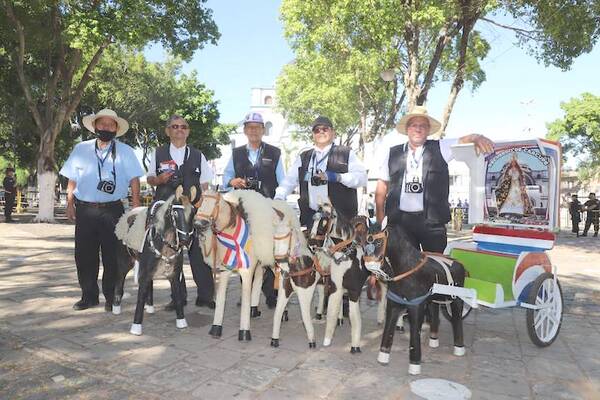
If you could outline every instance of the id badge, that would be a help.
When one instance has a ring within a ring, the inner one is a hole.
[[[159,171],[160,173],[169,172],[175,172],[177,169],[177,165],[175,161],[173,160],[168,160],[170,161],[161,162],[159,166]]]

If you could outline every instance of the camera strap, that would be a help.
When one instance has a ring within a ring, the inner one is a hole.
[[[332,145],[328,152],[322,157],[318,160],[316,160],[317,155],[316,154],[316,150],[313,150],[313,153],[311,158],[312,162],[312,168],[311,175],[314,175],[317,170],[318,172],[318,167],[328,158],[334,146],[333,143]]]
[[[103,182],[102,175],[102,169],[107,158],[109,154],[111,154],[112,160],[112,169],[113,181],[116,185],[116,172],[115,168],[116,150],[116,146],[114,141],[111,141],[110,147],[102,159],[98,153],[99,148],[98,147],[97,140],[95,143],[95,152],[97,159],[97,166],[98,170],[99,182]]]
[[[418,157],[416,155],[419,149],[412,151],[408,145],[408,143],[405,143],[405,151],[409,154],[407,155],[408,161],[408,167],[405,176],[410,176],[410,180],[414,182],[414,181],[421,182],[422,178],[419,173],[421,161],[423,157],[424,151],[423,147],[420,148],[420,153]]]
[[[254,177],[258,179],[259,179],[259,172],[262,162],[263,143],[261,143],[261,144],[257,150],[257,154],[256,158],[255,163],[252,164],[252,162],[250,159],[250,150],[248,147],[246,148],[247,152],[248,162],[249,160],[252,165],[252,169],[254,173]]]

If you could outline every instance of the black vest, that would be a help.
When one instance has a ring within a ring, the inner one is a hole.
[[[424,145],[423,160],[423,191],[424,213],[426,221],[431,224],[444,224],[450,221],[450,211],[448,202],[449,190],[449,175],[448,166],[441,153],[438,140],[427,140]],[[386,200],[385,211],[386,216],[392,215],[398,208],[401,194],[404,190],[402,184],[406,167],[408,143],[391,147],[388,162],[390,180],[389,183],[390,186]]]
[[[328,182],[328,196],[335,210],[345,218],[350,219],[357,215],[358,207],[357,194],[357,190],[346,186],[339,182]],[[311,214],[309,203],[308,182],[304,179],[309,168],[314,149],[310,149],[300,154],[301,161],[301,165],[298,171],[298,177],[300,189],[300,197],[298,201],[301,214],[301,221],[305,221],[306,216]],[[329,154],[326,169],[328,171],[339,173],[347,173],[350,153],[350,148],[345,146],[339,146],[333,145]]]
[[[182,165],[178,167],[174,177],[179,178],[179,182],[183,184],[184,194],[190,195],[189,191],[192,186],[196,186],[196,199],[191,199],[193,203],[198,200],[201,193],[201,189],[199,181],[201,174],[201,168],[202,154],[199,150],[187,145],[188,152],[187,157]],[[154,201],[161,200],[167,200],[175,191],[178,185],[173,177],[168,183],[157,186],[154,197]],[[157,177],[161,172],[159,169],[162,162],[166,162],[173,159],[169,152],[170,143],[156,148],[156,160],[155,169]]]
[[[235,178],[241,178],[254,177],[261,181],[261,189],[256,191],[267,197],[274,198],[276,189],[279,183],[276,176],[276,168],[280,158],[281,152],[279,148],[266,143],[262,143],[262,148],[260,152],[260,158],[254,166],[248,158],[248,151],[245,145],[234,148],[232,155],[235,174]]]

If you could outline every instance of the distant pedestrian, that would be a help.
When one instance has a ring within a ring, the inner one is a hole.
[[[582,236],[586,236],[589,229],[592,224],[594,225],[594,237],[598,236],[599,227],[600,211],[600,201],[596,197],[595,193],[590,193],[589,198],[583,205],[582,210],[586,212],[586,218],[584,230]]]
[[[579,224],[581,220],[581,215],[580,217],[581,209],[581,203],[579,202],[577,194],[573,194],[571,197],[571,201],[569,206],[569,210],[571,218],[572,226],[572,232],[575,233],[578,238],[579,236]]]
[[[9,223],[14,221],[11,216],[15,202],[17,189],[16,186],[16,180],[14,176],[15,169],[9,166],[6,170],[5,177],[3,181],[4,193],[4,197],[5,203],[4,208],[5,222]]]

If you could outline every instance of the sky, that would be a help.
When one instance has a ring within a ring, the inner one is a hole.
[[[470,133],[484,134],[494,140],[511,140],[546,136],[546,123],[563,116],[560,103],[587,91],[600,96],[600,45],[591,53],[582,55],[576,60],[569,71],[564,72],[554,67],[547,67],[540,64],[524,50],[514,45],[514,38],[511,33],[485,22],[480,22],[477,27],[491,44],[491,50],[483,64],[487,79],[475,93],[467,86],[460,93],[454,108],[447,131],[447,137],[457,137]],[[248,111],[250,104],[250,93],[252,87],[272,87],[283,66],[293,60],[294,56],[283,36],[283,29],[279,16],[280,1],[270,0],[208,0],[207,5],[212,10],[221,35],[217,46],[210,45],[196,52],[194,58],[183,69],[188,72],[196,69],[199,79],[215,92],[215,97],[220,103],[221,123],[238,123]],[[427,105],[430,115],[441,118],[449,91],[449,84],[440,83],[430,93]],[[153,47],[146,51],[147,57],[154,61],[163,61],[165,56],[161,48]]]

